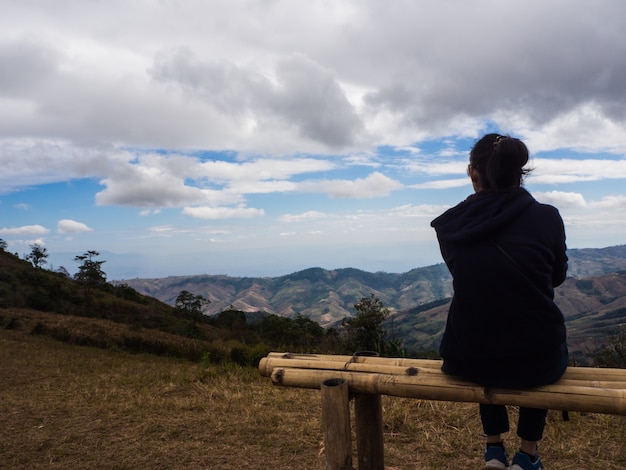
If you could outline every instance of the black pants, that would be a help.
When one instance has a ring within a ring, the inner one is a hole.
[[[522,439],[530,441],[538,441],[542,439],[547,413],[547,409],[540,409],[520,407],[517,431],[517,435]],[[507,432],[509,431],[509,422],[507,408],[503,405],[488,405],[480,404],[480,414],[484,433],[487,435],[495,435]],[[565,372],[569,360],[566,346],[564,344],[562,360],[559,367],[544,377],[533,377],[540,383],[548,384],[556,382]],[[500,387],[507,388],[507,383],[501,383]],[[518,384],[510,388],[519,388]]]
[[[547,409],[540,409],[520,407],[517,431],[517,435],[522,439],[530,441],[538,441],[542,439],[547,413]],[[480,404],[480,414],[484,433],[487,435],[497,435],[509,431],[509,424],[508,413],[506,407],[502,405],[486,405]]]

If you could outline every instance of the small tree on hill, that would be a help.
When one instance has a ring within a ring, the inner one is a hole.
[[[75,274],[74,279],[89,286],[97,286],[106,284],[106,275],[101,266],[105,261],[93,259],[100,255],[99,251],[91,250],[77,256],[74,259],[80,264],[78,272]]]
[[[357,312],[355,316],[349,319],[344,319],[342,325],[347,333],[347,345],[353,352],[364,351],[374,351],[382,355],[402,356],[404,353],[401,341],[389,336],[389,332],[382,326],[391,313],[373,293],[369,297],[361,298],[358,303],[353,306]]]
[[[210,303],[210,300],[200,295],[195,295],[190,292],[186,290],[182,290],[179,294],[176,299],[175,305],[176,309],[192,315],[193,316],[200,314],[202,314],[202,307]]]
[[[382,325],[389,315],[389,311],[375,295],[371,293],[370,297],[361,298],[354,307],[357,312],[354,317],[343,321],[343,325],[348,335],[348,343],[353,347],[355,351],[375,351],[380,353],[384,353],[384,346],[386,339],[386,333]]]
[[[47,248],[43,247],[37,243],[30,245],[31,251],[25,258],[32,263],[35,268],[40,268],[47,263],[46,257],[48,257]]]

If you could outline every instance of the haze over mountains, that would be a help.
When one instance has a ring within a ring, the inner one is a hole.
[[[328,270],[320,268],[312,268],[279,277],[233,277],[222,275],[203,275],[170,277],[153,279],[135,279],[121,281],[140,292],[172,305],[182,289],[207,298],[212,302],[203,310],[209,315],[220,313],[230,307],[246,312],[263,312],[286,316],[301,313],[327,327],[355,314],[353,306],[358,300],[371,294],[376,295],[393,314],[394,329],[410,348],[435,349],[445,323],[448,302],[452,293],[451,278],[444,264],[417,268],[402,274],[379,272],[373,273],[351,268]],[[569,341],[572,349],[591,350],[601,345],[608,335],[616,333],[619,324],[626,323],[626,244],[598,249],[573,249],[568,251],[569,261],[568,279],[556,292],[556,299],[568,321]]]

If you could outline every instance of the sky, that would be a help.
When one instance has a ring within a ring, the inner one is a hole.
[[[532,172],[524,184],[537,200],[556,206],[565,220],[568,248],[598,248],[626,243],[626,3],[621,0],[222,0],[63,0],[0,0],[0,236],[10,251],[25,256],[35,243],[48,250],[47,268],[77,272],[76,256],[96,250],[109,280],[203,274],[242,276],[280,276],[312,267],[358,269],[396,273],[442,262],[430,220],[472,193],[466,169],[470,147],[485,133],[496,132],[520,138],[530,147]]]

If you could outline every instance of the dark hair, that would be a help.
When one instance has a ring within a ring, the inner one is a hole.
[[[476,143],[470,152],[470,166],[477,170],[480,175],[482,190],[491,191],[520,187],[524,176],[532,170],[524,167],[529,162],[529,153],[525,144],[519,139],[497,134],[487,134]]]

